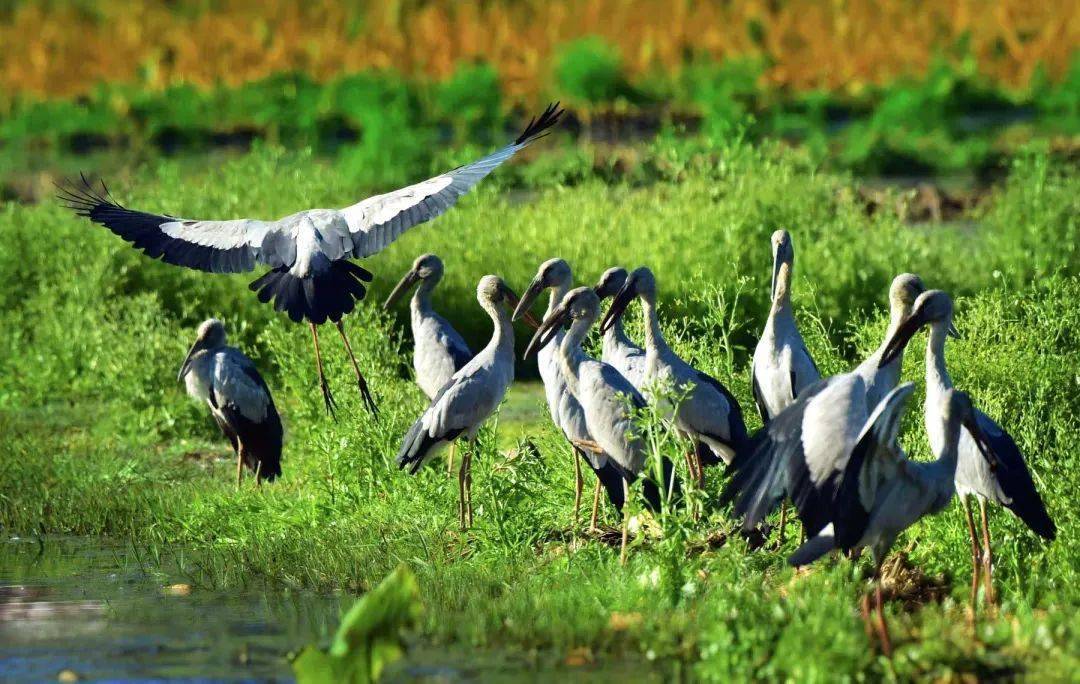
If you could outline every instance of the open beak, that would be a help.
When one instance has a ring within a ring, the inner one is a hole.
[[[606,333],[618,318],[623,314],[635,295],[632,279],[628,279],[621,289],[615,296],[608,310],[601,323],[600,329],[602,333]]]
[[[963,420],[963,424],[976,443],[980,452],[989,465],[992,472],[996,471],[998,466],[998,459],[992,446],[977,421],[973,410],[969,416]]]
[[[542,279],[538,274],[530,283],[515,307],[512,316],[512,320],[517,320],[525,314],[542,292],[544,288],[544,284]]]
[[[537,352],[551,342],[558,334],[561,330],[564,322],[568,315],[568,309],[564,306],[560,306],[539,326],[529,343],[524,353],[523,358],[527,358],[532,354]]]
[[[184,360],[177,377],[177,382],[182,381],[187,372],[189,371],[193,355],[200,349],[200,341],[198,339],[191,347]]]
[[[526,323],[535,330],[541,327],[540,322],[527,310],[528,304],[527,299],[519,298],[509,287],[503,286],[503,293],[509,303],[515,307],[512,320],[516,319],[519,315],[523,317]],[[530,290],[532,289],[532,285],[530,285]],[[534,293],[533,298],[537,296]]]
[[[414,270],[410,270],[397,284],[387,298],[383,305],[384,310],[389,309],[407,291],[420,280],[419,276]]]
[[[889,364],[901,354],[910,340],[921,328],[925,323],[925,317],[919,313],[913,313],[899,327],[887,344],[878,365],[879,369]]]

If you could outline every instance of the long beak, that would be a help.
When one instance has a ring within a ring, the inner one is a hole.
[[[535,330],[541,327],[540,323],[527,309],[527,305],[526,300],[520,298],[508,287],[504,286],[503,293],[511,305],[515,306],[514,313],[512,316],[512,320],[516,319],[519,311],[527,324]]]
[[[776,294],[776,288],[777,280],[780,269],[782,263],[779,257],[779,251],[777,248],[774,252],[770,297],[770,301],[775,300]]]
[[[629,279],[615,296],[610,306],[601,323],[600,330],[604,334],[624,312],[634,298],[635,294],[631,280]]]
[[[568,310],[565,306],[560,306],[550,315],[536,331],[525,350],[523,358],[527,358],[532,354],[537,352],[551,342],[559,333],[568,314]]]
[[[903,351],[910,340],[920,329],[925,324],[925,317],[917,312],[903,321],[891,339],[887,343],[884,352],[877,367],[881,368],[895,360]]]
[[[187,372],[189,371],[193,355],[199,350],[201,341],[197,340],[190,348],[184,360],[177,377],[177,382],[182,381]]]
[[[397,284],[391,292],[384,303],[383,308],[384,310],[388,309],[406,292],[415,284],[420,280],[419,276],[414,270],[410,270]]]
[[[998,459],[991,444],[975,418],[974,410],[971,415],[963,420],[963,424],[970,434],[976,443],[982,455],[990,466],[992,472],[997,470],[998,464]]]
[[[515,307],[512,316],[512,320],[516,321],[528,312],[528,310],[539,296],[543,290],[544,286],[542,278],[538,275],[530,283]]]
[[[947,334],[952,337],[956,339],[962,339],[962,336],[953,323],[950,321],[949,327],[947,330]]]

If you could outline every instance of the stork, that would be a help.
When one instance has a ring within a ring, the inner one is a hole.
[[[582,407],[575,395],[569,390],[564,372],[556,351],[563,332],[556,330],[556,344],[543,346],[537,353],[538,368],[544,385],[546,399],[552,420],[571,445],[575,477],[574,524],[576,528],[584,484],[580,463],[584,459],[597,476],[590,526],[590,531],[596,528],[601,486],[607,489],[609,501],[620,511],[623,505],[623,494],[619,478],[608,473],[607,455],[581,446],[595,442],[588,429]],[[513,315],[516,321],[546,289],[550,290],[545,319],[553,313],[571,287],[573,280],[571,268],[564,259],[552,258],[542,263],[525,291]]]
[[[784,230],[777,230],[772,234],[773,266],[770,309],[766,324],[753,355],[752,372],[752,390],[762,421],[766,423],[790,405],[804,389],[820,380],[821,376],[799,332],[792,309],[790,294],[791,279],[794,259],[794,250],[790,234]]]
[[[803,389],[787,407],[774,416],[737,454],[729,468],[735,473],[721,496],[721,504],[736,501],[735,514],[744,516],[746,530],[756,528],[786,495],[794,502],[806,536],[814,536],[829,523],[832,486],[845,468],[856,437],[880,400],[872,389],[893,388],[899,377],[901,359],[898,354],[882,363],[889,341],[910,312],[916,298],[925,289],[920,278],[911,274],[902,274],[893,279],[890,289],[890,325],[881,345],[851,372],[829,377]]]
[[[410,269],[394,288],[384,303],[384,309],[388,309],[413,286],[419,284],[410,302],[411,328],[414,345],[413,360],[416,382],[430,401],[458,370],[465,366],[473,356],[465,341],[447,320],[434,311],[431,302],[431,294],[441,279],[444,271],[443,261],[433,254],[424,254],[417,258]],[[455,445],[451,444],[447,470],[452,472]]]
[[[922,280],[916,274],[904,273],[895,277],[890,286],[889,295],[890,322],[885,338],[880,346],[853,371],[862,377],[866,385],[867,403],[871,408],[877,405],[886,394],[898,385],[902,369],[902,354],[897,355],[886,363],[879,363],[885,351],[885,347],[895,331],[910,314],[916,298],[926,290]]]
[[[645,400],[632,384],[610,365],[592,358],[582,352],[580,344],[600,315],[600,300],[592,288],[580,287],[568,292],[560,304],[536,331],[525,352],[526,356],[557,340],[556,357],[561,367],[569,390],[582,406],[588,431],[594,441],[589,447],[595,452],[604,454],[615,467],[621,478],[624,501],[629,499],[629,486],[645,467],[647,456],[646,446],[634,419],[633,411],[645,407]],[[642,487],[651,508],[658,511],[663,502],[661,494],[653,481],[647,477]],[[663,487],[669,492],[668,501],[675,490],[674,469],[666,457],[662,462]],[[628,535],[628,512],[624,506],[620,562],[625,563]],[[563,334],[563,327],[568,324],[570,328]]]
[[[298,324],[306,319],[311,331],[319,382],[327,412],[333,417],[336,405],[324,373],[316,326],[330,321],[335,324],[349,356],[364,403],[374,416],[378,411],[345,333],[341,318],[353,310],[357,301],[363,299],[373,274],[349,260],[376,255],[408,229],[443,214],[457,199],[517,152],[544,135],[557,122],[562,112],[556,102],[532,121],[517,139],[486,157],[411,186],[363,200],[343,209],[308,209],[274,221],[239,219],[220,221],[192,220],[128,209],[114,200],[103,183],[98,191],[83,177],[81,186],[61,187],[59,197],[76,213],[106,227],[150,257],[175,265],[218,274],[252,271],[258,262],[272,269],[249,285],[262,303],[271,302]]]
[[[885,656],[891,656],[891,642],[884,616],[880,570],[886,556],[899,534],[926,516],[936,514],[946,507],[955,493],[954,479],[957,471],[961,425],[967,430],[984,459],[990,460],[992,448],[979,426],[971,400],[963,393],[950,389],[943,392],[941,409],[927,425],[927,431],[941,436],[934,449],[936,460],[929,462],[915,462],[908,459],[895,441],[906,402],[913,390],[912,383],[905,383],[890,392],[877,407],[860,434],[834,493],[831,527],[804,543],[788,560],[792,565],[799,566],[813,562],[835,547],[847,552],[870,547],[874,563],[876,625],[870,626],[869,594],[862,600],[862,611],[869,635],[875,627]]]
[[[646,370],[645,381],[647,396],[655,392],[659,384],[670,382],[675,392],[682,397],[675,407],[669,407],[677,433],[690,440],[695,449],[686,455],[691,474],[701,485],[704,480],[702,466],[729,462],[748,440],[741,409],[734,397],[719,381],[689,365],[670,349],[662,335],[656,310],[656,284],[654,274],[647,267],[640,267],[630,274],[605,315],[601,327],[606,333],[635,297],[641,299],[645,328]],[[709,449],[698,448],[699,443],[704,443]]]
[[[604,332],[602,343],[602,360],[616,368],[639,392],[643,392],[645,381],[646,354],[644,349],[638,346],[626,335],[623,325],[623,314],[614,317],[612,325]],[[602,275],[594,289],[601,300],[614,297],[622,288],[628,276],[626,269],[621,267],[607,269]]]
[[[1020,450],[1011,436],[991,418],[976,408],[974,412],[974,424],[981,434],[977,435],[968,425],[960,434],[958,464],[954,481],[964,510],[970,537],[972,558],[971,611],[974,619],[980,575],[980,544],[968,499],[972,495],[978,500],[982,538],[982,571],[985,582],[985,601],[992,606],[995,602],[992,575],[992,554],[986,502],[990,501],[1006,507],[1038,535],[1048,540],[1055,539],[1056,529],[1038,493]],[[929,327],[925,364],[926,386],[925,419],[931,446],[937,452],[947,437],[941,426],[953,384],[945,363],[945,342],[950,333],[954,335],[952,300],[946,292],[931,289],[919,297],[910,316],[902,323],[888,342],[881,362],[886,363],[900,352],[921,327]],[[984,444],[988,447],[989,455],[980,452]]]
[[[488,275],[480,279],[477,289],[477,301],[493,321],[494,329],[491,341],[442,387],[404,437],[396,461],[400,469],[408,468],[411,474],[416,474],[424,463],[445,445],[463,436],[467,443],[459,468],[459,526],[463,530],[472,525],[473,517],[471,495],[471,464],[476,436],[481,426],[500,404],[514,378],[514,335],[510,312],[519,299],[498,276]],[[529,323],[536,324],[535,320],[528,316]]]
[[[794,250],[790,234],[784,230],[776,230],[771,237],[773,261],[770,310],[765,327],[754,352],[751,373],[752,392],[763,423],[767,423],[791,404],[804,389],[820,380],[820,374],[799,332],[791,305],[790,290],[794,256]],[[779,544],[783,544],[786,525],[787,503],[785,498],[781,505]]]
[[[196,339],[185,358],[177,377],[183,381],[190,396],[206,403],[223,434],[229,439],[237,459],[236,474],[237,488],[241,484],[244,465],[256,473],[256,482],[271,481],[281,474],[281,459],[283,432],[281,421],[269,389],[253,362],[238,349],[226,345],[226,333],[222,321],[211,318],[199,325]]]

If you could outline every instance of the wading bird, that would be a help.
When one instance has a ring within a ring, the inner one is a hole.
[[[864,548],[871,549],[874,565],[876,625],[871,626],[868,594],[862,600],[862,611],[868,634],[876,630],[885,654],[891,657],[891,642],[884,616],[881,581],[882,563],[899,534],[926,516],[936,514],[946,507],[955,493],[954,478],[957,472],[960,431],[962,425],[974,439],[984,459],[990,459],[990,447],[977,422],[975,412],[967,395],[951,389],[945,391],[940,411],[927,424],[928,431],[938,433],[942,438],[935,447],[936,460],[929,462],[911,462],[896,443],[896,435],[906,402],[913,390],[912,383],[905,383],[888,394],[879,405],[859,436],[835,493],[831,528],[805,542],[788,560],[792,565],[799,566],[813,562],[835,547],[846,552]]]
[[[600,301],[593,288],[579,287],[569,292],[534,335],[525,352],[526,356],[558,340],[555,352],[570,391],[579,401],[584,413],[588,430],[594,442],[588,446],[594,451],[606,455],[609,463],[618,467],[624,500],[629,499],[629,486],[645,467],[647,455],[646,446],[634,421],[633,410],[643,408],[646,402],[639,392],[612,366],[592,358],[582,352],[580,344],[600,315]],[[652,510],[658,510],[662,504],[661,492],[647,476],[642,487]],[[675,491],[674,469],[666,458],[662,462],[663,485],[672,496]],[[625,564],[628,533],[628,512],[624,506],[620,560]],[[563,327],[568,324],[570,328],[563,333]]]
[[[1021,452],[1012,437],[992,419],[979,410],[974,409],[974,424],[981,432],[980,438],[966,425],[960,436],[958,465],[954,482],[964,510],[970,536],[973,568],[971,590],[971,610],[974,618],[980,573],[980,544],[968,499],[972,494],[979,502],[982,536],[982,570],[985,581],[985,600],[992,606],[995,602],[992,575],[992,553],[986,506],[988,500],[1008,508],[1034,532],[1047,540],[1055,539],[1056,529],[1036,489]],[[899,354],[920,328],[928,325],[929,333],[926,351],[926,389],[925,418],[930,443],[936,452],[947,438],[942,428],[941,414],[945,411],[953,384],[945,363],[945,342],[953,328],[953,302],[946,292],[930,290],[919,297],[910,316],[896,331],[887,344],[882,364]],[[989,448],[989,457],[979,449],[985,443]]]
[[[675,392],[682,397],[673,410],[673,423],[678,433],[691,440],[694,449],[686,455],[692,477],[702,484],[704,477],[701,466],[729,462],[748,440],[741,409],[734,397],[719,381],[689,365],[670,349],[661,332],[656,309],[656,284],[652,271],[641,266],[630,274],[623,287],[615,297],[601,325],[603,331],[607,331],[635,297],[640,299],[645,323],[645,340],[646,358],[645,385],[651,391],[655,391],[660,383],[671,383]],[[704,443],[709,449],[699,448],[699,443]]]
[[[792,403],[803,390],[820,380],[821,376],[800,335],[793,312],[790,296],[790,290],[794,257],[794,249],[790,234],[784,230],[776,230],[772,236],[773,264],[771,292],[771,306],[764,330],[755,349],[752,365],[752,392],[763,423],[767,423]],[[781,513],[779,542],[783,545],[786,525],[787,503],[785,498],[781,504]]]
[[[443,446],[463,436],[467,442],[459,468],[459,523],[462,531],[472,524],[471,465],[475,440],[481,426],[500,404],[514,378],[514,337],[511,315],[512,308],[520,300],[498,276],[486,275],[479,281],[476,299],[494,323],[493,335],[487,346],[478,353],[442,387],[404,437],[396,461],[400,469],[409,468],[410,474],[416,474],[422,465]],[[529,323],[537,325],[536,321],[528,316]]]
[[[792,309],[790,290],[794,256],[794,250],[790,234],[784,230],[777,230],[772,234],[773,264],[771,295],[771,306],[764,330],[754,352],[752,367],[752,390],[762,421],[766,423],[790,405],[802,390],[820,380],[821,376],[808,351],[798,329]]]
[[[226,345],[225,327],[219,319],[209,319],[199,326],[196,340],[190,349],[179,371],[178,380],[183,380],[189,395],[207,403],[218,426],[230,442],[237,458],[236,481],[239,488],[245,464],[256,474],[257,482],[274,479],[281,474],[281,459],[283,432],[281,421],[268,387],[250,359],[237,349]]]
[[[384,304],[384,309],[388,309],[413,286],[419,284],[410,302],[411,328],[414,344],[413,362],[417,384],[430,401],[455,373],[466,365],[473,355],[462,337],[445,318],[434,311],[431,304],[431,294],[441,279],[444,271],[443,263],[435,254],[426,254],[417,258],[410,269],[391,292]],[[455,445],[451,444],[447,470],[452,471]]]
[[[191,220],[127,209],[113,200],[104,184],[98,192],[83,177],[81,186],[60,189],[60,197],[79,215],[103,225],[150,256],[174,265],[215,273],[251,272],[259,262],[272,269],[249,285],[262,303],[271,302],[295,322],[307,321],[311,330],[319,382],[327,412],[333,416],[335,403],[326,380],[318,340],[317,326],[331,320],[336,325],[350,358],[364,402],[374,415],[377,407],[353,353],[341,321],[365,295],[372,274],[349,260],[374,256],[410,228],[441,215],[485,176],[556,124],[562,112],[555,103],[549,106],[516,140],[484,158],[422,182],[389,193],[371,197],[343,209],[309,209],[275,221],[244,219],[217,221]]]
[[[736,501],[735,514],[745,516],[746,530],[756,528],[786,495],[793,500],[808,537],[816,534],[829,523],[831,488],[846,466],[854,440],[879,402],[870,388],[894,387],[899,377],[901,359],[899,355],[882,365],[880,361],[892,336],[909,313],[916,297],[923,291],[921,279],[911,274],[901,274],[894,279],[890,288],[890,315],[892,321],[881,345],[853,371],[824,379],[804,389],[788,407],[773,417],[737,455],[730,468],[735,473],[721,497],[721,503]]]
[[[561,430],[571,446],[575,477],[574,525],[577,525],[583,488],[581,460],[585,461],[598,477],[594,493],[590,530],[596,530],[600,490],[602,486],[607,490],[609,499],[617,509],[621,510],[624,502],[621,481],[617,474],[611,474],[607,455],[581,446],[594,441],[587,427],[584,411],[576,396],[569,389],[557,349],[564,333],[557,328],[554,339],[555,344],[546,345],[537,351],[537,361],[552,421]],[[543,262],[524,293],[513,315],[515,320],[528,310],[545,289],[550,290],[545,319],[553,313],[570,289],[573,279],[571,268],[564,259],[554,258]]]
[[[617,369],[640,392],[644,390],[646,362],[646,354],[644,349],[638,346],[626,335],[623,325],[623,314],[619,313],[604,333],[602,343],[602,360]],[[614,297],[622,288],[628,276],[626,269],[621,267],[615,267],[607,270],[602,274],[595,288],[596,293],[601,300]]]
[[[903,321],[909,316],[915,301],[926,289],[922,281],[916,274],[904,273],[895,277],[890,286],[889,295],[890,321],[885,338],[881,345],[854,370],[866,382],[867,402],[871,408],[876,406],[899,382],[902,369],[902,354],[897,355],[886,363],[880,362],[889,339]]]

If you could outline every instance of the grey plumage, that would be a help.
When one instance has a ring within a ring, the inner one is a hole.
[[[206,403],[220,428],[230,441],[238,460],[237,478],[239,482],[242,464],[257,474],[259,480],[272,480],[281,474],[281,459],[283,432],[281,421],[269,389],[252,361],[239,350],[226,345],[226,336],[223,324],[218,319],[209,319],[200,325],[197,337],[182,365],[178,377],[184,381],[188,394]]]
[[[414,345],[413,362],[417,384],[429,399],[433,398],[455,373],[466,365],[473,355],[462,337],[447,320],[434,310],[431,303],[431,294],[443,276],[444,264],[435,254],[425,254],[417,258],[410,269],[387,298],[383,308],[388,308],[412,286],[417,286],[410,302],[410,320]]]

